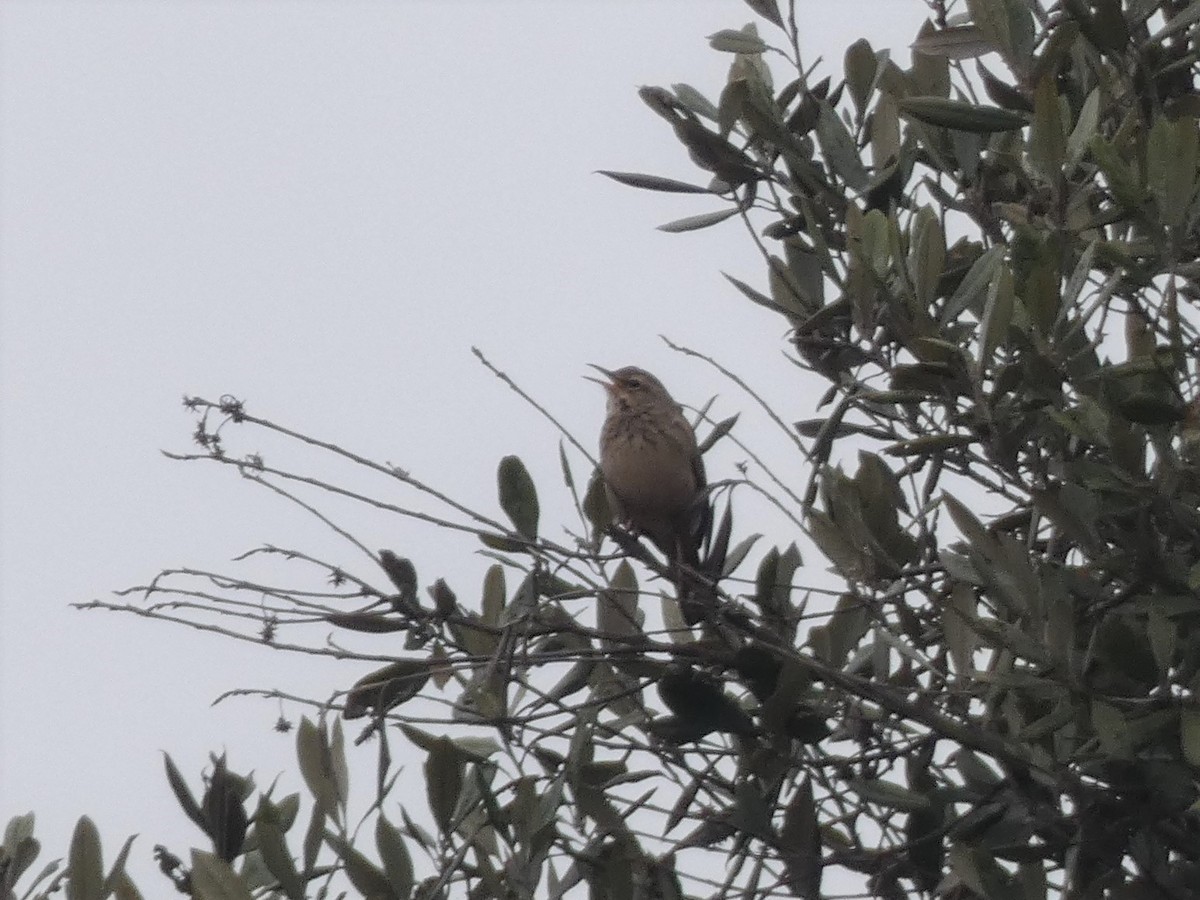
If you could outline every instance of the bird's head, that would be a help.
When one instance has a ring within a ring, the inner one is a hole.
[[[608,394],[610,408],[616,405],[635,409],[664,402],[674,403],[668,391],[654,375],[638,367],[628,366],[615,370],[609,370],[591,363],[591,367],[606,376],[604,380],[588,376],[584,376],[602,385]]]

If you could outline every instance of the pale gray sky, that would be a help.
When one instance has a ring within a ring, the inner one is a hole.
[[[494,510],[494,466],[504,453],[519,452],[545,490],[558,489],[557,435],[475,362],[468,348],[476,343],[591,444],[603,410],[598,390],[581,379],[585,362],[643,365],[659,374],[679,399],[698,403],[718,391],[724,416],[746,405],[710,371],[662,346],[658,333],[716,356],[754,382],[788,420],[807,416],[814,397],[798,395],[793,367],[782,359],[784,323],[742,299],[718,274],[722,269],[761,286],[762,266],[735,220],[691,236],[656,233],[658,223],[718,207],[714,199],[635,192],[592,173],[602,167],[698,179],[672,133],[635,95],[638,85],[686,81],[716,99],[731,58],[709,49],[704,36],[754,18],[738,0],[671,2],[69,2],[10,0],[0,6],[0,713],[0,818],[35,809],[47,854],[65,853],[70,827],[85,811],[98,821],[109,860],[127,834],[139,833],[136,871],[148,896],[167,890],[147,864],[155,841],[182,851],[201,837],[172,805],[158,753],[167,749],[194,779],[211,749],[227,748],[234,769],[256,769],[262,786],[284,771],[297,789],[291,737],[274,734],[275,706],[251,700],[208,706],[221,691],[250,684],[324,696],[362,674],[129,617],[72,611],[67,605],[145,581],[166,566],[228,568],[231,556],[263,542],[303,544],[350,555],[291,508],[214,467],[167,462],[159,449],[189,450],[191,422],[179,405],[182,394],[237,394],[258,413],[403,466],[478,506]],[[823,54],[836,79],[845,46],[863,34],[901,59],[927,9],[920,0],[803,0],[809,62]],[[407,525],[363,538],[414,558],[424,584],[444,573],[467,598],[478,594],[476,545]]]

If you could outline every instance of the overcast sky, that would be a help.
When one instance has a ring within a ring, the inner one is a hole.
[[[474,361],[475,344],[535,394],[590,446],[604,411],[600,390],[582,379],[586,361],[653,369],[679,399],[697,403],[718,392],[724,416],[746,406],[712,371],[665,348],[659,333],[713,355],[754,383],[789,421],[812,413],[783,354],[783,322],[741,298],[718,274],[722,270],[762,286],[763,267],[735,221],[689,236],[655,232],[658,223],[718,207],[714,199],[635,192],[593,173],[601,167],[698,178],[668,127],[637,99],[637,86],[686,81],[716,99],[732,58],[709,49],[704,36],[754,18],[738,0],[629,2],[76,2],[10,0],[0,5],[0,714],[0,818],[35,809],[47,855],[63,854],[74,819],[87,812],[99,823],[108,860],[127,834],[139,833],[136,872],[148,897],[167,887],[148,871],[151,846],[163,840],[180,852],[201,840],[170,800],[159,753],[166,749],[195,781],[210,749],[226,749],[235,770],[256,769],[262,786],[282,771],[297,790],[291,737],[272,732],[279,707],[250,699],[209,706],[221,691],[248,685],[325,696],[362,674],[127,616],[75,611],[68,606],[144,582],[165,566],[232,569],[231,557],[260,543],[305,544],[336,556],[346,549],[291,508],[217,467],[167,462],[159,449],[191,450],[182,395],[239,395],[256,413],[404,467],[483,509],[495,510],[494,471],[501,455],[519,452],[547,491],[559,485],[556,433]],[[927,7],[919,0],[802,0],[808,63],[823,54],[836,79],[846,45],[863,35],[902,61]],[[363,541],[413,557],[424,585],[447,574],[465,599],[478,596],[478,547],[407,523],[381,534],[371,523]]]

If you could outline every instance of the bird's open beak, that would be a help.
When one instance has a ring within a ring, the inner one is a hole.
[[[588,364],[590,367],[595,369],[604,375],[607,380],[603,380],[589,375],[582,376],[587,380],[589,380],[599,384],[610,392],[614,387],[614,376],[613,372],[597,365],[593,364]]]

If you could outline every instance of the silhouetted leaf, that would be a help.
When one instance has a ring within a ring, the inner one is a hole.
[[[713,193],[710,188],[691,184],[669,178],[647,174],[598,170],[598,173],[631,187],[662,192],[677,193],[709,194]]]
[[[410,623],[382,613],[353,612],[349,613],[330,613],[325,616],[325,621],[334,626],[348,630],[366,633],[389,633],[405,630],[411,627]]]
[[[72,836],[68,857],[68,878],[66,890],[67,900],[104,900],[105,892],[105,881],[99,833],[95,825],[89,817],[83,815],[77,822]]]
[[[524,465],[518,457],[510,455],[501,460],[498,471],[498,478],[500,505],[520,535],[529,540],[536,540],[538,531],[539,507],[536,491],[533,481]]]
[[[821,837],[816,807],[810,778],[805,778],[797,788],[785,809],[780,839],[783,849],[789,889],[797,896],[809,900],[820,900],[823,869],[821,854]]]
[[[454,824],[453,814],[462,789],[465,761],[449,737],[436,738],[429,750],[425,764],[425,778],[430,810],[439,829],[443,834],[449,834]]]
[[[725,273],[721,274],[744,295],[752,301],[773,311],[786,315],[790,315],[788,308],[777,303],[769,297],[753,288],[744,282]]]
[[[740,213],[739,207],[732,207],[727,209],[700,214],[679,219],[657,226],[657,230],[669,233],[683,233],[702,229],[726,220]]]
[[[164,764],[169,784],[181,807],[190,820],[207,834],[208,824],[198,802],[191,793],[185,781],[169,755],[163,752]]]
[[[347,719],[356,719],[370,712],[379,715],[404,703],[418,695],[431,676],[433,667],[428,659],[402,659],[389,664],[360,679],[347,694],[343,715]]]
[[[248,785],[245,780],[228,770],[224,754],[215,761],[201,805],[205,819],[208,824],[207,832],[212,840],[216,854],[230,863],[241,854],[249,822],[243,801]]]
[[[411,603],[415,601],[418,582],[416,570],[411,561],[406,558],[400,557],[391,551],[384,549],[379,551],[379,558],[380,564],[400,595],[403,601]]]

